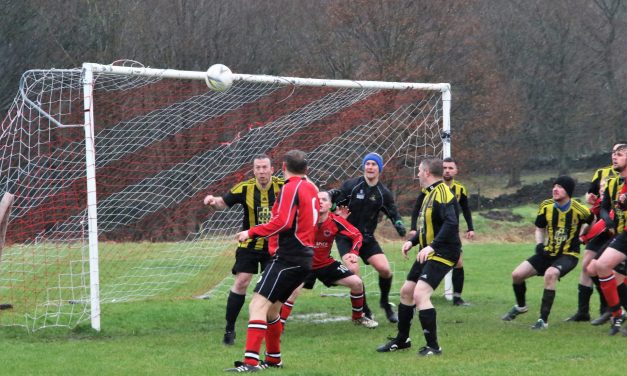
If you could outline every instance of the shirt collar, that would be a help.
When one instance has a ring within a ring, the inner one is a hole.
[[[569,210],[571,203],[572,200],[569,199],[567,203],[562,206],[561,206],[556,202],[554,202],[555,209],[556,208],[560,210],[560,211],[565,212]]]

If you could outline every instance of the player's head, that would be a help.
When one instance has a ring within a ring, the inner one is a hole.
[[[253,170],[255,178],[259,184],[263,186],[267,185],[270,181],[274,170],[271,163],[271,159],[265,154],[261,154],[253,157]]]
[[[441,159],[437,158],[425,158],[420,162],[418,175],[421,187],[425,188],[429,186],[437,181],[442,179],[443,171],[443,163]]]
[[[627,144],[615,144],[613,149],[612,156],[612,166],[616,172],[621,173],[627,169]]]
[[[330,210],[332,206],[332,201],[330,196],[328,192],[326,191],[320,191],[319,193],[318,191],[318,196],[320,204],[320,208],[319,213],[321,214],[328,213]]]
[[[554,182],[552,190],[553,199],[557,201],[561,200],[566,199],[566,195],[570,199],[573,195],[576,183],[570,176],[563,175],[558,177]]]
[[[383,159],[381,155],[375,152],[369,152],[362,160],[362,167],[364,172],[364,176],[367,180],[372,181],[378,181],[379,176],[383,169]]]
[[[443,159],[443,178],[445,181],[449,181],[453,180],[458,173],[457,163],[456,162],[453,158],[449,157]]]
[[[306,174],[307,170],[307,163],[306,154],[302,151],[293,149],[289,151],[285,154],[284,159],[283,165],[285,170],[293,174],[298,175],[302,175]]]

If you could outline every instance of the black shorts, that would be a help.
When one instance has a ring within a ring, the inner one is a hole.
[[[418,282],[418,280],[422,280],[427,283],[435,290],[445,276],[452,268],[452,267],[441,262],[433,260],[428,260],[422,264],[417,261],[415,261],[406,278],[409,281]]]
[[[627,276],[627,262],[625,261],[622,262],[615,266],[613,270],[618,273],[624,276]]]
[[[354,275],[348,268],[336,260],[335,262],[331,264],[321,268],[312,270],[305,279],[304,284],[304,288],[308,289],[312,289],[314,287],[316,280],[320,280],[322,282],[328,287],[335,286],[337,281],[350,276]]]
[[[365,237],[361,247],[359,251],[359,255],[365,264],[367,265],[370,264],[366,261],[372,256],[378,254],[385,254],[376,239],[369,237],[367,241]],[[352,250],[352,242],[349,238],[342,236],[336,236],[336,244],[341,258]]]
[[[597,258],[607,246],[612,239],[607,232],[604,232],[591,239],[588,243],[585,248],[585,250],[590,251],[597,253]]]
[[[236,251],[235,262],[232,268],[232,274],[234,275],[238,273],[247,273],[256,274],[264,270],[265,266],[269,263],[272,258],[266,250],[250,250],[247,248],[238,247]]]
[[[543,276],[546,271],[549,267],[553,267],[557,268],[560,272],[560,278],[566,275],[575,268],[578,262],[578,258],[573,256],[567,255],[562,255],[555,257],[548,257],[541,255],[534,254],[534,255],[527,259],[527,260],[533,267],[537,272],[537,276]]]
[[[307,270],[301,266],[285,262],[274,257],[263,271],[255,287],[254,292],[258,293],[273,303],[277,301],[285,302],[291,294],[304,280],[310,270]]]
[[[623,232],[614,237],[608,246],[609,247],[613,248],[627,256],[627,232]]]

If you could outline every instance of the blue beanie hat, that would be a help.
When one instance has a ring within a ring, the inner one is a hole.
[[[377,153],[373,152],[370,152],[363,158],[362,163],[362,168],[364,168],[366,163],[366,162],[370,160],[375,162],[378,165],[379,169],[379,173],[383,173],[383,159],[381,155]]]

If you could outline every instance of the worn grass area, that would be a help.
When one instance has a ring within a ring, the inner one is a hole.
[[[416,319],[412,330],[413,348],[408,351],[385,354],[376,353],[374,348],[395,333],[395,326],[384,321],[374,331],[354,326],[347,320],[350,313],[349,298],[320,297],[320,289],[305,293],[299,299],[282,341],[285,369],[265,372],[286,375],[355,375],[414,374],[427,371],[430,375],[532,375],[541,374],[564,375],[588,375],[591,369],[598,374],[616,374],[619,369],[618,361],[624,357],[625,338],[607,336],[607,327],[593,327],[586,323],[566,323],[562,320],[575,311],[578,268],[560,281],[548,331],[537,332],[529,329],[538,316],[542,287],[540,277],[528,282],[528,303],[531,311],[512,322],[502,322],[500,318],[514,303],[510,279],[510,271],[531,253],[532,244],[479,243],[465,244],[466,282],[464,297],[473,304],[469,307],[454,307],[437,292],[434,301],[438,312],[439,338],[445,354],[439,358],[421,359],[414,354],[424,341]],[[225,304],[224,295],[207,300],[160,300],[105,305],[102,314],[102,331],[96,334],[86,324],[70,331],[63,329],[48,329],[29,334],[22,329],[0,328],[2,374],[165,375],[218,375],[235,360],[242,358],[247,312],[243,311],[238,324],[238,335],[235,347],[224,347],[221,342]],[[385,250],[398,270],[392,291],[397,291],[410,264],[399,257],[399,243],[388,243]],[[376,306],[376,294],[371,294],[371,303]],[[383,319],[383,313],[377,309],[374,314]],[[598,299],[593,296],[593,307]],[[399,301],[395,294],[391,300]]]

